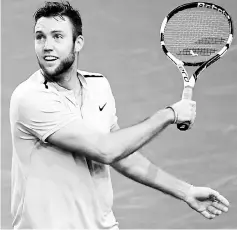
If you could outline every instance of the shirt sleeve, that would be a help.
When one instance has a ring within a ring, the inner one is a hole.
[[[32,92],[31,96],[23,96],[18,102],[18,121],[25,130],[44,142],[46,142],[47,137],[74,120],[80,117],[74,113],[72,113],[57,93],[51,92],[41,91],[36,92]]]
[[[108,87],[108,100],[110,105],[111,115],[110,126],[110,130],[112,130],[116,127],[118,126],[118,118],[116,112],[116,104],[115,99],[112,92],[110,85],[107,79],[105,77]]]

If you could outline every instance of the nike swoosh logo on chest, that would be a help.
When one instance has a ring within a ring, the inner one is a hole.
[[[99,107],[99,111],[102,111],[105,107],[107,103],[107,101],[104,105],[100,106]]]

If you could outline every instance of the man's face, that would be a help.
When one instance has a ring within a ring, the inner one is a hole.
[[[72,26],[70,21],[66,16],[63,21],[60,17],[51,17],[47,18],[42,16],[37,22],[35,26],[35,50],[37,57],[39,65],[46,75],[52,78],[52,80],[56,80],[59,75],[65,72],[71,67],[75,60],[75,57],[73,39]]]

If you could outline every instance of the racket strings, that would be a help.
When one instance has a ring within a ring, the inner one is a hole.
[[[229,23],[225,16],[222,13],[212,9],[196,8],[191,8],[179,12],[170,18],[165,28],[164,33],[164,40],[167,50],[179,59],[183,61],[192,63],[205,61],[209,59],[222,49],[226,43],[228,39],[229,35]]]
[[[185,48],[176,53],[178,55],[185,56],[183,55],[191,56],[189,55],[196,56],[194,55],[199,56],[197,55],[206,56],[211,56],[211,55],[216,53],[218,50],[219,52],[219,50],[211,48],[191,48],[193,49],[187,48]]]

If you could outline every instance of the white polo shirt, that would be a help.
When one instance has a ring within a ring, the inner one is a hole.
[[[19,85],[12,94],[10,108],[10,118],[13,148],[12,165],[12,202],[11,207],[13,218],[13,225],[15,229],[118,229],[118,224],[115,219],[112,211],[113,197],[113,193],[110,175],[109,166],[91,160],[60,149],[46,142],[47,137],[66,125],[76,119],[80,119],[88,125],[92,127],[98,132],[108,133],[117,122],[115,102],[107,79],[100,74],[91,73],[78,70],[78,77],[83,87],[83,103],[81,107],[76,101],[72,90],[67,90],[54,83],[49,83],[45,84],[44,78],[39,69],[28,79]]]

